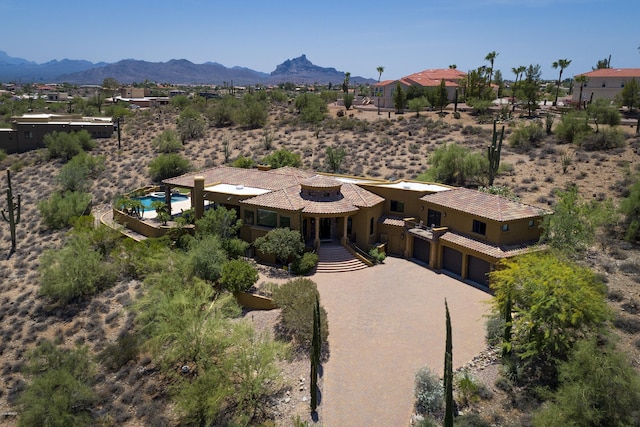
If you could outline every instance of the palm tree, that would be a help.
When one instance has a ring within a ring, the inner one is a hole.
[[[380,82],[382,73],[384,72],[384,67],[382,66],[378,66],[376,69],[379,74],[378,82]]]
[[[526,69],[526,67],[524,66],[520,66],[518,67],[512,67],[512,71],[515,75],[516,76],[515,81],[513,86],[512,97],[512,104],[516,105],[515,104],[515,96],[516,86],[522,74]]]
[[[500,54],[493,51],[486,55],[485,60],[490,62],[489,79],[489,85],[491,85],[495,58]]]
[[[582,100],[583,90],[584,84],[588,81],[588,77],[584,75],[580,75],[575,77],[575,82],[579,84],[580,84],[580,88],[578,104],[578,109],[580,109],[582,105],[583,101]]]
[[[567,59],[560,59],[557,61],[553,62],[552,67],[553,68],[555,69],[560,68],[559,77],[557,83],[557,88],[555,98],[553,105],[557,105],[557,101],[559,92],[559,88],[562,78],[563,70],[569,66],[572,61]]]

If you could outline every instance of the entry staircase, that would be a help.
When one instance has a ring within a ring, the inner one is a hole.
[[[336,273],[353,271],[367,268],[368,266],[357,258],[354,255],[341,245],[333,243],[322,243],[318,251],[318,262],[316,272],[319,273]]]

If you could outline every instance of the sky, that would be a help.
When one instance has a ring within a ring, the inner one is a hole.
[[[395,79],[430,68],[446,68],[453,64],[464,72],[488,64],[484,59],[489,52],[497,52],[493,68],[501,70],[504,79],[513,79],[512,67],[539,63],[544,79],[556,79],[559,73],[551,65],[560,58],[572,60],[563,77],[589,71],[598,61],[610,57],[613,68],[640,68],[640,0],[407,0],[403,1],[355,0],[292,1],[288,0],[116,0],[106,1],[84,0],[0,0],[0,49],[9,55],[40,63],[56,59],[84,59],[93,62],[116,62],[125,58],[164,63],[171,59],[186,59],[195,63],[216,62],[228,67],[239,66],[270,74],[283,61],[305,55],[315,65],[334,68],[352,75],[378,79],[377,67],[384,67],[382,80]]]

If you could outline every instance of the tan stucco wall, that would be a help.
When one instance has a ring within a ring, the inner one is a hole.
[[[633,79],[630,77],[592,77],[584,84],[582,91],[582,101],[588,101],[591,99],[591,95],[593,92],[593,99],[600,98],[604,98],[613,100],[618,93],[623,89],[623,84]],[[580,92],[580,87],[578,83],[573,89],[572,100],[574,102],[579,102]],[[640,78],[636,78],[636,82],[640,83]]]

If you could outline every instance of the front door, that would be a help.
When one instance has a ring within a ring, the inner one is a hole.
[[[321,240],[331,240],[331,218],[321,218],[320,221],[320,236],[319,236]]]

